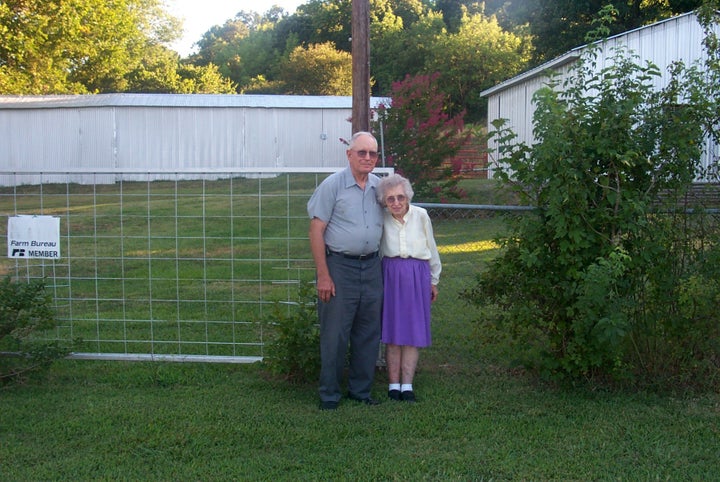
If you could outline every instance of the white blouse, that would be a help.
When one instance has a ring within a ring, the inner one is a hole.
[[[404,223],[395,219],[390,212],[386,209],[384,216],[384,226],[380,252],[382,256],[391,257],[413,258],[424,260],[429,260],[432,284],[437,286],[442,268],[435,240],[431,221],[426,209],[411,204],[408,211],[404,217]]]

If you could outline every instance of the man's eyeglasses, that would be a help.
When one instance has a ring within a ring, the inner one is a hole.
[[[386,203],[389,204],[394,204],[397,200],[397,202],[401,203],[405,202],[407,198],[406,197],[405,195],[399,194],[401,195],[394,196],[390,196],[386,197]]]
[[[378,152],[376,151],[360,150],[354,150],[354,151],[360,158],[364,158],[369,155],[370,159],[377,159],[378,157]]]

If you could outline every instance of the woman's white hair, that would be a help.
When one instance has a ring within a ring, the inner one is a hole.
[[[385,205],[385,199],[387,191],[396,187],[401,186],[409,204],[412,200],[414,193],[411,184],[408,179],[398,174],[391,174],[382,178],[378,186],[377,193],[377,199],[381,204]]]

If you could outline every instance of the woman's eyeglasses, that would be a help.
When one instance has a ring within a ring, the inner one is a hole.
[[[360,158],[364,158],[369,155],[370,159],[377,159],[378,157],[378,152],[376,151],[360,150],[354,150],[354,151]]]
[[[389,204],[394,204],[397,200],[397,202],[401,203],[405,202],[407,198],[406,197],[405,195],[399,194],[401,195],[394,196],[390,196],[386,197],[386,203]]]

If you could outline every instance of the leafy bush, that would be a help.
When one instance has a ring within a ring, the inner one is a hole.
[[[264,362],[271,372],[294,382],[305,382],[317,379],[320,367],[320,350],[319,329],[317,313],[317,301],[313,283],[300,284],[298,291],[298,301],[294,304],[276,304],[271,320],[268,324],[271,340],[267,345]]]
[[[45,290],[45,281],[35,280],[25,283],[15,282],[6,276],[0,284],[0,379],[5,380],[17,379],[27,372],[46,367],[54,360],[67,354],[68,350],[56,342],[43,341],[36,337],[43,331],[51,329],[56,325],[50,297]]]
[[[710,30],[706,28],[708,59],[704,70],[695,66],[673,65],[669,85],[657,91],[653,83],[661,72],[652,64],[640,65],[636,56],[618,47],[605,68],[597,70],[598,47],[588,49],[563,82],[556,76],[535,94],[534,135],[538,142],[530,146],[520,143],[501,120],[494,127],[504,164],[498,167],[498,177],[538,210],[517,220],[511,235],[503,240],[504,251],[478,279],[478,284],[464,293],[466,299],[480,306],[494,305],[495,320],[483,326],[507,331],[514,336],[517,347],[531,347],[524,352],[523,361],[547,376],[570,379],[633,379],[640,383],[714,384],[720,381],[720,357],[717,307],[720,227],[717,220],[679,203],[699,172],[705,136],[711,132],[717,142],[717,114],[720,110],[717,87],[720,76],[720,52]]]
[[[694,206],[694,214],[665,215],[654,219],[653,225],[656,229],[654,254],[648,253],[652,260],[648,262],[643,283],[634,293],[631,315],[636,324],[628,339],[627,359],[630,366],[646,375],[646,383],[667,386],[686,386],[701,385],[709,387],[720,387],[720,326],[717,308],[720,297],[720,227],[718,218],[701,211],[698,206]]]

